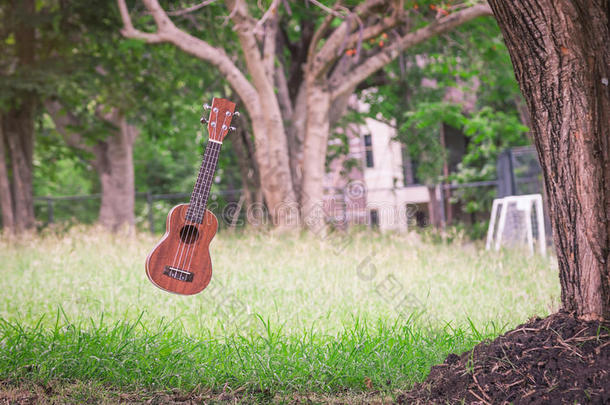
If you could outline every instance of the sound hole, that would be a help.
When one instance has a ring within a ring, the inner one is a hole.
[[[198,230],[196,226],[190,225],[185,225],[180,231],[180,237],[182,242],[185,243],[190,244],[196,241],[198,237]]]

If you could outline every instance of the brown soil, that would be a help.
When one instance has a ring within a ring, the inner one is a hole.
[[[199,388],[190,392],[173,391],[155,392],[145,390],[123,391],[111,387],[89,382],[66,382],[52,381],[48,383],[31,383],[25,382],[20,385],[0,381],[0,405],[92,404],[177,405],[222,404],[257,404],[261,403],[278,404],[320,404],[343,405],[390,405],[395,403],[392,396],[375,391],[369,392],[348,392],[332,394],[302,393],[264,396],[260,393],[248,393],[243,389],[232,390],[227,386],[220,392],[213,392],[209,389]]]
[[[398,396],[398,403],[410,404],[447,403],[472,403],[489,404],[493,403],[538,404],[577,403],[610,404],[610,323],[590,322],[581,321],[566,313],[560,312],[543,319],[535,318],[492,341],[479,344],[474,349],[459,356],[450,353],[443,364],[433,367],[427,379],[422,383],[416,384],[412,390]]]

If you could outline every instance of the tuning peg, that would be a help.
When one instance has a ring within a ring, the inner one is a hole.
[[[204,104],[203,105],[203,109],[207,110],[211,109],[211,106],[206,103]]]
[[[236,129],[236,127],[230,126],[229,129],[229,131],[235,131]]]
[[[233,116],[238,117],[241,115],[238,111],[237,111],[233,113]]]
[[[206,124],[210,121],[204,117],[200,117],[202,118],[200,120],[201,124],[205,124],[204,123]]]

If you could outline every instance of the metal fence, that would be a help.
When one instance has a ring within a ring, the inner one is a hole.
[[[91,194],[89,195],[57,196],[39,196],[34,198],[35,216],[42,227],[58,223],[93,223],[97,221],[101,199],[101,194]],[[147,229],[151,232],[163,230],[166,217],[170,209],[175,205],[188,202],[191,194],[187,193],[171,193],[157,194],[149,192],[135,192],[135,207],[136,225],[141,228]],[[244,214],[235,211],[236,204],[241,198],[242,190],[223,190],[211,193],[209,198],[208,207],[216,212],[220,212],[219,225],[224,226],[232,225],[238,226],[243,223]]]
[[[491,208],[492,198],[526,194],[543,193],[542,173],[534,147],[520,147],[506,150],[499,155],[497,163],[497,180],[492,180],[458,184],[443,184],[439,186],[441,194],[439,204],[442,225],[461,223],[468,225],[482,224],[489,219],[489,211],[485,210],[472,211],[467,209],[466,204],[475,195],[478,202]],[[56,223],[68,224],[77,223],[93,223],[97,221],[101,199],[101,194],[71,196],[43,196],[35,197],[35,214],[41,227]],[[135,210],[136,224],[139,228],[154,232],[163,231],[166,217],[171,207],[177,204],[188,202],[191,193],[166,193],[136,192]],[[220,227],[239,227],[245,224],[249,207],[242,207],[242,189],[213,191],[207,205],[218,217]],[[350,224],[365,224],[369,214],[366,208],[366,189],[359,203],[341,213]],[[332,190],[333,198],[342,201],[345,206],[346,191],[354,204],[350,190]],[[338,222],[335,214],[326,217],[329,223]],[[545,214],[547,225],[546,229],[550,229],[547,212]],[[325,188],[328,195],[330,188]]]
[[[519,195],[543,193],[543,181],[542,170],[538,160],[537,152],[533,146],[511,148],[504,151],[499,155],[497,163],[498,189],[498,198],[513,195]]]
[[[544,194],[544,187],[542,171],[535,147],[531,146],[517,147],[504,150],[498,157],[496,168],[496,180],[483,181],[455,184],[445,184],[441,185],[442,193],[441,200],[446,202],[441,207],[442,224],[459,222],[472,225],[486,222],[489,218],[492,203],[493,199],[509,196],[531,194]],[[475,212],[467,208],[469,201],[475,202],[479,207]],[[548,210],[545,209],[546,230],[550,230],[548,215]],[[453,202],[447,203],[448,195]],[[480,210],[480,205],[489,208]]]
[[[547,243],[552,241],[552,229],[550,221],[548,205],[545,190],[542,169],[539,162],[537,152],[534,146],[526,146],[524,147],[516,147],[505,150],[499,155],[497,164],[498,182],[498,198],[516,195],[539,194],[543,195],[543,209],[545,226],[545,230]]]

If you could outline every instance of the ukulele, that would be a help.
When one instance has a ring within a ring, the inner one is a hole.
[[[174,207],[169,212],[166,223],[166,231],[162,238],[146,258],[146,273],[151,282],[162,290],[178,294],[191,295],[200,292],[209,284],[212,274],[212,267],[209,249],[209,244],[217,232],[218,222],[214,214],[206,208],[209,193],[223,140],[229,130],[235,130],[230,125],[234,115],[240,115],[235,111],[235,104],[225,99],[214,98],[211,107],[205,104],[204,109],[210,109],[209,119],[201,118],[201,123],[207,122],[209,139],[189,204],[181,204]]]

